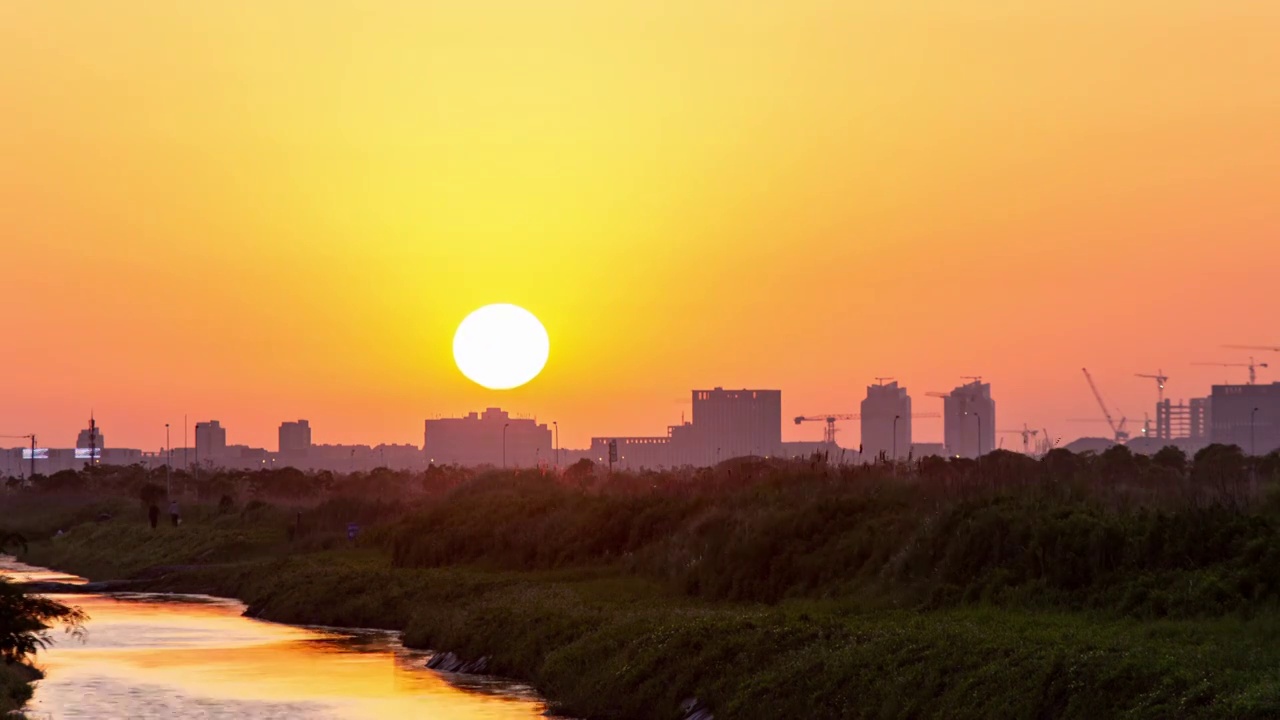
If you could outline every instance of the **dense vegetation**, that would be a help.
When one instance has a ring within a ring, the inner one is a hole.
[[[1246,460],[1230,449],[1210,448],[1192,465],[1171,452],[1150,460],[1116,452],[1092,459],[1056,452],[1039,463],[1010,453],[993,453],[978,463],[926,463],[907,480],[874,468],[842,470],[749,464],[691,479],[667,475],[630,476],[587,490],[544,475],[480,478],[423,507],[397,525],[390,544],[394,564],[404,567],[439,567],[467,563],[512,570],[551,569],[611,564],[670,583],[684,593],[709,599],[774,603],[790,597],[853,598],[895,605],[940,607],[976,603],[1071,609],[1092,608],[1146,617],[1215,615],[1275,606],[1280,597],[1280,506],[1264,492],[1275,483],[1276,466],[1264,463],[1266,482],[1251,484]]]
[[[0,505],[33,538],[30,560],[97,577],[139,576],[151,587],[242,597],[255,615],[286,621],[405,629],[407,643],[486,658],[492,671],[530,679],[572,715],[617,718],[679,717],[679,703],[695,696],[723,717],[1280,717],[1280,536],[1280,455],[1249,459],[1233,447],[1211,446],[1191,459],[1170,448],[1148,459],[1118,448],[1096,456],[1055,451],[1040,460],[998,451],[977,461],[929,459],[911,465],[851,467],[738,459],[708,470],[608,475],[585,463],[563,473],[472,471],[444,467],[417,474],[384,471],[346,476],[279,471],[209,474],[176,480],[189,499],[183,527],[150,529],[142,518],[156,480],[137,468],[101,468],[5,497]],[[350,521],[362,526],[358,541],[345,538]]]

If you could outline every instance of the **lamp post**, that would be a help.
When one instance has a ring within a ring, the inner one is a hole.
[[[980,415],[975,411],[971,412],[966,410],[963,414],[967,416],[971,415],[975,417],[977,421],[977,457],[980,458],[982,454],[981,419]]]
[[[560,446],[558,436],[558,421],[553,421],[553,425],[555,429],[555,466],[558,471],[560,465]]]
[[[506,442],[507,430],[509,426],[509,423],[504,423],[502,437],[502,466],[505,470],[507,465],[506,460]]]
[[[1250,453],[1251,457],[1256,457],[1255,426],[1256,413],[1259,411],[1259,407],[1254,407],[1251,412],[1250,419]]]
[[[893,426],[893,460],[896,466],[897,456],[897,425],[901,415],[895,415]]]
[[[170,500],[172,498],[171,483],[171,460],[170,437],[170,424],[165,422],[166,438],[166,451],[165,455],[166,479],[166,493]]]

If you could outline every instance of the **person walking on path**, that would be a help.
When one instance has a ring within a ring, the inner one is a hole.
[[[150,505],[148,512],[148,516],[151,528],[154,530],[157,528],[160,512],[158,507],[154,501]]]
[[[176,500],[172,500],[169,506],[169,511],[172,523],[174,527],[178,527],[180,520],[179,506]]]

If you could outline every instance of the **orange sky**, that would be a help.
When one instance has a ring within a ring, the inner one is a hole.
[[[310,418],[316,442],[421,442],[422,418],[498,405],[560,423],[564,446],[583,446],[591,434],[659,434],[679,417],[692,386],[781,387],[785,416],[853,410],[874,375],[896,376],[912,390],[919,413],[941,409],[924,391],[949,389],[969,374],[992,380],[1002,428],[1049,426],[1054,435],[1105,434],[1105,428],[1064,421],[1098,414],[1078,368],[1088,365],[1111,403],[1137,419],[1154,401],[1154,386],[1132,374],[1165,369],[1172,398],[1205,394],[1208,383],[1244,379],[1244,370],[1192,367],[1190,361],[1247,360],[1221,343],[1280,344],[1280,4],[1270,0],[916,0],[907,2],[690,0],[422,2],[300,0],[139,3],[15,0],[0,4],[0,296],[9,326],[0,360],[0,433],[38,432],[44,445],[68,447],[94,407],[110,446],[160,447],[165,422],[220,418],[233,441],[273,447],[280,419]],[[468,383],[451,363],[452,330],[471,309],[490,302],[517,302],[544,319],[553,356],[543,376],[518,391],[494,393]],[[941,421],[919,420],[917,439],[938,440]],[[821,427],[786,425],[790,439],[818,439]],[[841,437],[856,446],[856,422]]]

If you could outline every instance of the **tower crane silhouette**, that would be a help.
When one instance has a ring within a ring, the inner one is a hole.
[[[1163,394],[1168,377],[1164,374],[1162,370],[1158,370],[1156,374],[1147,374],[1139,373],[1134,375],[1137,377],[1152,379],[1156,381],[1158,389],[1158,403],[1163,403]]]
[[[1113,431],[1114,436],[1116,443],[1123,443],[1127,441],[1129,437],[1129,433],[1125,426],[1128,419],[1122,416],[1119,425],[1115,422],[1092,377],[1087,368],[1082,368],[1083,373],[1103,414],[1106,421]]]
[[[1204,366],[1237,367],[1244,367],[1248,368],[1248,384],[1252,385],[1256,384],[1257,368],[1265,368],[1269,367],[1268,363],[1257,363],[1251,356],[1248,363],[1230,363],[1200,362],[1192,363],[1193,365]]]
[[[997,432],[1008,434],[1017,434],[1022,436],[1023,448],[1024,454],[1031,455],[1031,441],[1039,435],[1040,430],[1030,429],[1025,422],[1022,430],[1000,430]]]
[[[835,413],[829,414],[806,416],[798,416],[793,420],[797,426],[807,422],[825,422],[823,442],[829,444],[835,444],[836,429],[835,425],[837,421],[861,419],[864,415],[858,414],[842,414]],[[941,416],[937,413],[920,413],[910,415],[911,418],[934,418]],[[889,416],[884,416],[885,419],[893,419]]]
[[[26,434],[24,435],[0,435],[0,438],[21,439],[29,439],[31,447],[30,458],[30,476],[34,478],[35,472],[35,466],[37,438],[35,434]]]

